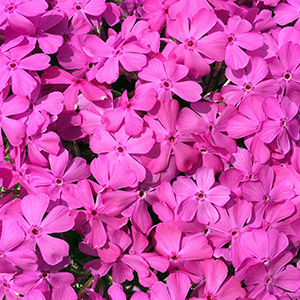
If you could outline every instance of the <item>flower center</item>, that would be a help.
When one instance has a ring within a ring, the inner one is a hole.
[[[55,178],[57,179],[55,181],[56,185],[61,186],[63,184],[63,180],[59,178]]]
[[[17,63],[13,61],[11,62],[9,62],[8,65],[9,69],[11,69],[12,70],[17,68]]]
[[[34,228],[33,228],[31,232],[32,232],[33,235],[38,235],[39,231],[38,229]]]
[[[42,272],[42,278],[46,279],[47,277],[48,279],[49,273],[48,272]]]
[[[92,210],[91,213],[92,216],[96,216],[97,215],[97,211],[96,210]]]
[[[286,119],[282,118],[284,119],[281,119],[281,123],[279,124],[283,127],[286,127],[287,126],[287,122]]]
[[[142,198],[147,194],[143,191],[139,191],[139,197]]]
[[[196,194],[197,199],[201,201],[203,201],[205,198],[205,194],[202,192],[200,192]]]
[[[270,261],[268,260],[270,259],[263,259],[262,262],[264,265],[268,265]]]
[[[169,139],[170,142],[174,142],[175,141],[175,137],[174,136],[170,136]]]
[[[264,195],[263,200],[265,201],[263,202],[268,202],[269,200],[269,195]]]
[[[246,84],[244,88],[246,91],[250,91],[252,89],[252,85],[248,83],[249,84]]]
[[[231,233],[231,236],[234,237],[238,235],[238,231],[237,230],[233,230]]]
[[[200,151],[199,152],[203,155],[208,153],[208,151],[206,149],[202,148],[198,150]]]
[[[15,7],[15,5],[13,4],[9,4],[11,5],[6,6],[6,10],[7,12],[12,13],[14,11]]]
[[[121,54],[121,49],[117,49],[114,53],[115,56],[117,56]]]
[[[74,6],[75,10],[79,10],[78,11],[82,10],[82,8],[81,4],[77,4]]]
[[[211,230],[209,229],[211,228],[205,228],[203,232],[204,236],[208,236],[209,235]]]
[[[117,149],[117,150],[119,153],[123,153],[124,152],[124,148],[122,146],[118,146]]]
[[[288,72],[286,72],[283,77],[284,77],[285,80],[288,81],[292,78],[292,75]]]
[[[229,35],[228,38],[228,42],[231,43],[232,43],[234,39],[232,35]]]
[[[78,78],[75,80],[75,84],[79,85],[82,84],[84,80],[80,78]]]
[[[171,88],[171,82],[168,80],[164,80],[166,79],[162,80],[161,86],[165,89],[168,90]]]

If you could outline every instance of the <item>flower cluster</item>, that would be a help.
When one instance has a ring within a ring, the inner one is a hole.
[[[228,300],[300,300],[300,116],[300,42],[299,0],[200,0],[134,0],[120,1],[90,0],[0,0],[0,299],[49,300],[105,300]]]

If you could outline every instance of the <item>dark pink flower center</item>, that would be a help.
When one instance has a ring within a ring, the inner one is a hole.
[[[122,53],[121,49],[117,49],[114,53],[115,56],[117,56],[121,54]]]
[[[198,192],[196,195],[197,199],[201,201],[203,201],[205,198],[205,194],[202,192]]]
[[[264,195],[263,200],[265,201],[263,202],[268,202],[269,200],[269,195]]]
[[[231,233],[231,236],[234,237],[238,235],[239,234],[237,230],[233,230]]]
[[[96,210],[92,210],[91,213],[92,216],[96,216],[97,215],[97,211]]]
[[[204,236],[208,236],[209,235],[211,230],[209,229],[211,228],[205,228],[203,232]]]
[[[287,122],[286,119],[282,118],[284,119],[281,119],[281,123],[280,123],[282,127],[286,127],[287,126]]]
[[[200,151],[199,152],[203,155],[207,154],[208,152],[206,149],[202,148],[198,150]]]
[[[126,108],[131,108],[132,103],[130,102],[128,102],[126,106]]]
[[[59,186],[63,184],[63,180],[59,178],[56,178],[55,182],[57,186],[58,185]]]
[[[168,90],[171,88],[171,84],[169,80],[162,80],[162,87]]]
[[[4,281],[3,280],[2,285],[3,289],[8,290],[10,287],[8,283]],[[1,284],[0,286],[1,288]]]
[[[84,80],[80,78],[76,78],[78,79],[75,79],[75,84],[78,85],[82,84]]]
[[[124,148],[122,146],[118,146],[117,149],[117,150],[119,153],[123,153],[124,152]]]
[[[246,84],[244,88],[246,91],[250,91],[252,89],[252,85],[248,83],[249,84]]]
[[[142,198],[144,197],[146,193],[143,191],[139,191],[139,197]]]
[[[17,63],[13,61],[8,63],[8,67],[12,70],[17,68]]]
[[[33,235],[38,235],[39,231],[38,229],[34,228],[33,228],[31,232],[32,232]]]
[[[47,277],[48,279],[49,273],[48,272],[42,272],[42,278],[46,279]]]
[[[6,11],[10,13],[12,13],[15,9],[15,5],[13,4],[8,5],[6,7]]]
[[[288,72],[286,72],[283,77],[284,77],[285,80],[288,81],[292,78],[292,75]]]
[[[209,128],[210,133],[211,132],[215,129],[214,128],[213,124],[210,124],[208,130]]]
[[[262,262],[264,265],[268,265],[270,261],[268,260],[270,259],[263,259]]]
[[[75,10],[79,10],[77,11],[82,10],[82,5],[81,4],[77,4],[74,6]]]
[[[231,43],[233,42],[234,38],[232,35],[229,35],[228,38],[228,42]]]
[[[170,142],[174,142],[175,141],[175,137],[174,136],[170,136],[169,139]]]

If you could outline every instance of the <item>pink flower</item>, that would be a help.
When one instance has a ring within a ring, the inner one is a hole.
[[[225,57],[225,48],[228,42],[227,43],[226,35],[222,32],[217,32],[211,33],[205,36],[204,35],[208,33],[217,22],[217,17],[213,11],[205,9],[200,9],[191,16],[181,12],[177,15],[175,20],[170,22],[167,27],[167,31],[170,36],[181,42],[181,43],[173,48],[169,55],[176,63],[183,64],[188,68],[190,73],[196,78],[199,76],[206,76],[210,71],[209,63],[215,60],[218,61],[222,61]]]
[[[204,261],[204,268],[205,284],[204,289],[199,289],[199,300],[204,300],[209,299],[213,300],[216,299],[225,300],[229,299],[234,300],[239,299],[240,296],[243,300],[247,292],[241,287],[241,283],[233,276],[226,279],[228,271],[227,267],[222,260],[215,260],[211,259]]]
[[[63,257],[68,256],[69,247],[68,243],[64,240],[53,237],[47,234],[69,231],[74,225],[74,221],[70,214],[70,212],[68,208],[64,206],[57,206],[52,209],[44,219],[43,218],[46,211],[49,205],[49,197],[44,194],[40,194],[36,195],[31,195],[25,196],[22,200],[21,205],[24,216],[24,220],[21,216],[14,215],[24,230],[27,236],[27,241],[34,251],[36,244],[37,244],[41,252],[43,258],[49,265],[54,265],[62,261]]]
[[[214,205],[222,206],[228,202],[230,198],[230,191],[227,187],[220,185],[215,185],[215,180],[213,170],[205,168],[199,168],[194,176],[196,183],[190,178],[186,177],[178,177],[173,185],[174,191],[179,199],[180,204],[178,209],[179,215],[184,221],[191,221],[196,216],[199,223],[207,224],[210,222],[215,223],[219,218],[219,214]]]
[[[147,154],[141,158],[142,164],[148,168],[151,172],[156,173],[164,171],[168,166],[171,154],[174,154],[176,163],[177,170],[184,172],[191,169],[194,164],[198,162],[199,152],[187,143],[195,141],[190,133],[198,124],[199,118],[189,109],[194,115],[189,119],[190,123],[185,122],[186,118],[184,116],[183,110],[181,111],[184,118],[181,118],[181,113],[179,113],[179,104],[176,100],[172,99],[173,100],[161,102],[159,110],[157,114],[157,119],[149,116],[145,116],[144,119],[148,124],[148,126],[154,130],[156,137],[156,142],[152,150]]]
[[[23,42],[17,46],[10,49],[6,51],[1,52],[0,57],[0,73],[2,74],[0,82],[0,90],[3,90],[7,84],[11,84],[12,90],[15,95],[26,96],[30,94],[36,87],[37,83],[35,79],[24,70],[28,70],[39,71],[44,70],[49,67],[50,57],[44,54],[40,53],[27,56],[35,47],[35,43]]]
[[[149,61],[147,66],[139,73],[139,77],[143,80],[137,88],[138,91],[147,95],[152,88],[157,92],[159,100],[164,100],[168,101],[172,99],[172,93],[176,94],[183,99],[190,102],[195,102],[201,98],[202,88],[199,84],[193,81],[188,80],[184,80],[190,70],[186,66],[177,64],[173,61],[163,62],[156,58]]]
[[[266,143],[271,143],[275,138],[279,149],[281,153],[286,153],[290,150],[291,146],[291,139],[295,140],[299,140],[299,134],[300,126],[298,122],[294,117],[298,114],[298,105],[295,103],[290,101],[288,97],[284,96],[280,102],[275,98],[268,98],[264,101],[263,105],[263,109],[266,115],[269,119],[264,121],[261,126],[259,136],[262,141]]]

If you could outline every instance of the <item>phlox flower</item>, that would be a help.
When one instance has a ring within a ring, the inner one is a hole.
[[[47,31],[56,25],[62,20],[64,16],[62,12],[56,11],[48,11],[42,15],[36,17],[32,19],[32,21],[35,27],[35,34],[27,38],[33,40],[38,43],[39,47],[44,53],[48,54],[52,54],[57,52],[59,48],[63,44],[64,40],[62,36],[49,33]]]
[[[285,297],[289,294],[295,299],[297,298],[296,294],[292,294],[300,288],[300,270],[291,265],[286,265],[292,258],[292,254],[288,252],[284,254],[277,257],[274,261],[267,265],[265,265],[262,263],[257,264],[248,268],[244,277],[244,281],[247,287],[248,293],[248,297],[256,299],[260,299],[262,294],[266,291],[275,296],[276,299]]]
[[[24,287],[31,290],[38,289],[47,295],[50,291],[50,285],[53,290],[63,285],[66,289],[74,280],[73,274],[66,272],[58,272],[70,264],[70,257],[68,256],[64,257],[62,261],[54,265],[50,265],[46,263],[43,259],[39,250],[37,252],[38,261],[37,262],[38,266],[37,270],[33,271],[26,271],[21,273],[20,276],[16,276],[15,280],[15,284],[21,287]]]
[[[299,121],[293,118],[298,114],[298,106],[295,102],[290,101],[288,97],[284,96],[280,102],[275,98],[268,98],[264,101],[263,105],[263,109],[266,115],[269,119],[265,120],[262,124],[259,136],[262,141],[266,143],[271,143],[275,138],[279,149],[281,153],[286,154],[290,150],[291,146],[291,140],[299,140],[299,134],[300,126],[298,122]]]
[[[150,299],[153,300],[182,300],[186,299],[186,297],[189,291],[190,285],[190,281],[189,277],[185,274],[180,272],[175,272],[177,273],[172,273],[168,276],[167,281],[167,287],[160,281],[155,282],[151,287],[150,290]]]
[[[156,231],[154,235],[154,244],[155,250],[159,255],[163,256],[169,260],[169,270],[173,270],[176,267],[180,268],[185,261],[195,261],[200,260],[207,259],[211,258],[212,254],[212,249],[209,245],[207,239],[201,234],[189,235],[185,235],[178,227],[177,223],[173,221],[169,221],[167,222],[158,224]]]
[[[173,185],[174,191],[179,199],[180,204],[178,211],[180,218],[185,221],[191,221],[195,216],[199,223],[207,224],[210,222],[215,223],[219,218],[219,214],[214,205],[223,206],[230,200],[230,191],[227,187],[220,185],[215,185],[215,181],[213,169],[201,168],[197,170],[194,176],[196,183],[190,177],[178,177]]]
[[[181,43],[173,48],[168,57],[174,59],[176,63],[183,64],[188,68],[190,73],[196,78],[199,76],[206,76],[210,71],[209,63],[213,60],[222,61],[225,57],[225,48],[228,42],[227,43],[226,35],[222,32],[217,32],[211,33],[205,36],[214,25],[218,19],[213,11],[205,9],[200,9],[191,17],[183,13],[179,13],[174,21],[169,22],[167,26],[167,31],[170,36],[176,39]]]
[[[166,21],[170,21],[170,18],[168,14],[169,13],[169,9],[173,4],[177,2],[176,0],[145,0],[143,4],[143,8],[147,14],[147,21],[153,31],[156,31],[160,33]]]
[[[45,12],[48,7],[47,1],[43,0],[0,0],[0,24],[2,24],[6,19],[10,27],[17,31],[23,31],[32,34],[35,32],[35,28],[31,21],[27,17],[35,17]]]
[[[251,95],[256,94],[264,96],[275,96],[279,88],[278,82],[274,79],[264,79],[268,74],[269,70],[266,61],[259,57],[253,57],[249,62],[245,69],[234,70],[230,68],[227,68],[225,73],[227,78],[231,80],[235,85],[227,85],[223,86],[221,90],[221,94],[227,104],[237,105],[247,97]]]
[[[114,100],[115,106],[114,108],[105,111],[102,118],[102,124],[105,126],[106,130],[114,132],[118,130],[122,124],[122,120],[125,125],[125,133],[129,135],[137,135],[142,132],[143,128],[143,120],[137,113],[137,111],[148,111],[152,109],[155,104],[157,100],[154,90],[145,96],[137,91],[134,97],[129,100],[127,95],[127,91],[124,92],[120,98]]]
[[[293,189],[293,183],[285,180],[275,181],[275,176],[274,172],[272,168],[264,164],[260,169],[258,177],[259,177],[259,181],[249,181],[245,183],[241,186],[242,192],[244,199],[253,202],[253,226],[260,226],[262,222],[265,210],[268,207],[272,208],[276,204],[288,201],[296,195]]]
[[[69,18],[69,19],[73,17],[83,17],[87,18],[90,16],[100,16],[106,9],[106,5],[104,0],[99,0],[101,1],[95,0],[58,0],[56,5],[55,7],[60,9],[66,13]]]
[[[70,216],[70,212],[68,208],[64,206],[57,206],[52,209],[44,219],[43,218],[46,211],[49,205],[49,197],[44,194],[39,194],[35,195],[27,195],[22,199],[21,206],[24,218],[15,213],[13,215],[26,233],[26,242],[34,251],[37,244],[44,260],[50,265],[54,265],[62,261],[64,257],[68,255],[69,247],[68,243],[64,240],[53,237],[47,234],[69,231],[74,225],[74,219]]]
[[[36,267],[36,262],[37,258],[33,250],[25,246],[27,245],[22,246],[22,244],[25,240],[25,233],[15,220],[11,218],[7,218],[2,221],[2,228],[0,240],[0,273],[14,273],[18,270],[17,267],[21,268],[24,270],[34,270]]]
[[[281,3],[277,5],[274,11],[275,15],[275,19],[278,24],[281,25],[285,25],[299,18],[300,6],[300,1],[298,0],[288,0],[287,3]]]
[[[133,272],[134,269],[137,273],[139,278],[143,278],[149,276],[149,267],[146,261],[141,257],[137,255],[131,254],[126,253],[126,249],[131,245],[132,241],[129,235],[122,231],[118,230],[114,230],[107,233],[110,241],[110,246],[106,246],[105,248],[92,251],[86,247],[82,242],[80,245],[80,249],[87,253],[91,255],[97,256],[99,255],[101,259],[98,259],[90,261],[84,265],[84,269],[90,268],[94,277],[95,275],[104,276],[112,267],[112,278],[115,283],[122,283],[126,280],[132,281],[134,277]],[[116,249],[110,248],[108,247],[113,247]]]
[[[98,126],[95,131],[90,141],[90,146],[93,152],[100,154],[105,154],[111,162],[122,161],[126,163],[135,171],[138,182],[142,182],[145,178],[146,174],[145,168],[139,163],[139,156],[144,155],[150,151],[155,141],[153,137],[153,132],[149,128],[145,128],[139,135],[135,136],[126,135],[124,125],[118,131],[114,133],[110,133],[105,130],[103,126]]]
[[[27,96],[36,88],[37,84],[36,80],[24,70],[39,71],[44,70],[50,66],[50,58],[48,55],[41,53],[34,54],[29,56],[26,56],[35,48],[35,43],[29,43],[24,41],[20,44],[12,48],[8,49],[3,48],[0,57],[0,71],[2,75],[0,81],[0,90],[3,90],[7,84],[11,84],[12,90],[15,95],[22,96]]]
[[[170,161],[171,154],[174,154],[176,165],[179,171],[184,172],[191,169],[194,164],[197,163],[199,156],[199,152],[188,144],[188,142],[194,142],[195,140],[190,133],[198,124],[199,117],[195,114],[189,119],[190,123],[185,123],[186,119],[183,110],[179,113],[179,104],[176,100],[172,99],[173,100],[161,102],[159,110],[155,118],[147,115],[144,118],[150,128],[155,132],[156,142],[150,152],[141,158],[142,164],[148,168],[153,173],[158,173],[163,171],[167,168]]]
[[[198,297],[200,297],[195,299],[204,300],[212,300],[219,299],[217,300],[238,299],[240,296],[243,300],[246,292],[241,286],[241,284],[236,277],[232,276],[226,279],[228,271],[227,267],[223,261],[218,259],[216,260],[211,259],[204,261],[204,268],[205,284],[204,288],[199,289]]]
[[[152,88],[157,92],[159,100],[164,101],[171,101],[173,93],[177,95],[183,99],[190,102],[195,102],[201,98],[202,88],[198,83],[190,80],[184,80],[188,74],[189,70],[186,66],[177,64],[173,61],[169,61],[163,62],[158,59],[154,58],[148,62],[148,65],[138,74],[140,79],[142,80],[140,85],[137,86],[137,91],[146,94],[148,94]]]
[[[227,35],[228,41],[228,45],[226,49],[225,62],[227,66],[234,70],[237,70],[245,67],[248,63],[251,57],[245,53],[241,48],[249,50],[254,50],[260,48],[263,44],[263,39],[262,35],[258,32],[251,31],[252,27],[252,24],[239,16],[234,16],[228,19],[227,26],[224,26],[224,31]]]
[[[79,91],[84,95],[86,99],[93,101],[99,100],[103,100],[107,99],[107,95],[102,87],[103,86],[96,85],[90,82],[83,78],[77,78],[72,75],[64,70],[57,67],[51,67],[45,71],[43,75],[43,79],[46,83],[55,84],[64,84],[69,85],[67,89],[63,92],[64,96],[64,104],[67,110],[72,110],[76,108],[78,100],[78,95]]]
[[[85,44],[83,48],[86,54],[92,57],[96,57],[99,59],[100,65],[93,68],[97,68],[96,78],[99,82],[114,83],[120,75],[119,66],[120,65],[128,72],[140,71],[147,63],[147,58],[145,54],[149,53],[150,49],[142,43],[138,41],[134,33],[138,23],[134,25],[136,18],[132,16],[131,18],[128,17],[122,24],[122,28],[119,35],[110,35],[106,42],[94,35],[88,36],[85,41]]]
[[[55,201],[59,199],[63,199],[68,202],[68,197],[70,189],[73,185],[73,182],[83,179],[87,178],[90,174],[90,169],[83,158],[79,157],[71,158],[67,150],[59,152],[58,156],[50,154],[49,159],[51,170],[38,167],[31,167],[29,171],[31,179],[30,184],[35,187],[37,191],[45,193],[49,196],[51,200]],[[69,205],[72,206],[71,202]]]

